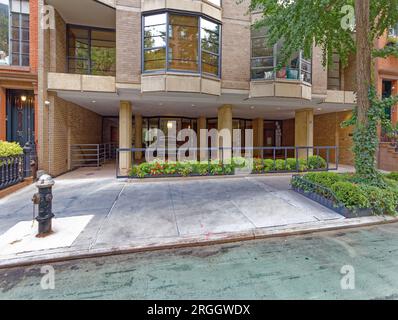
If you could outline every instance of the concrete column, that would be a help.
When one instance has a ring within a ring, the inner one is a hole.
[[[201,130],[207,129],[207,118],[205,117],[201,117],[197,119],[197,147],[200,148],[206,148],[207,146],[206,140],[202,141],[201,136]],[[200,155],[200,160],[203,161],[204,161],[206,157],[203,155],[207,154],[203,151],[199,151],[198,154],[199,157]]]
[[[264,119],[262,118],[258,118],[254,120],[253,121],[253,147],[264,147]],[[256,157],[260,157],[262,152],[258,150],[254,152],[254,156]]]
[[[120,101],[119,120],[119,147],[122,149],[131,149],[132,145],[132,107],[131,102],[127,101]],[[120,152],[119,157],[119,168],[121,175],[127,175],[131,167],[132,161],[132,157],[131,152]]]
[[[227,148],[231,148],[232,146],[233,119],[232,112],[232,105],[224,105],[218,109],[218,126],[219,136],[218,143],[220,147]],[[224,159],[230,159],[232,156],[231,151],[224,150]]]
[[[295,147],[313,147],[313,138],[314,118],[314,114],[313,109],[304,109],[300,110],[297,110],[295,114]],[[303,149],[299,151],[298,156],[300,158],[307,158],[307,151]],[[313,155],[313,150],[309,150],[309,156]]]
[[[142,148],[142,122],[143,124],[142,116],[138,114],[136,115],[135,116],[135,148],[139,149]],[[135,155],[135,159],[137,160],[141,160],[142,158],[142,152],[136,152]]]

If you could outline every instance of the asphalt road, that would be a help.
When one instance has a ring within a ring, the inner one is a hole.
[[[41,271],[48,272],[51,268],[41,270],[41,266],[0,270],[0,299],[398,299],[398,223],[376,227],[285,238],[279,238],[198,248],[162,251],[73,261],[54,264],[54,283],[48,273],[43,281]],[[43,290],[41,283],[47,288],[54,284],[54,288]]]

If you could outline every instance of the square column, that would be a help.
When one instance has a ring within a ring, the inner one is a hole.
[[[135,148],[137,149],[141,149],[142,147],[142,122],[143,124],[142,116],[138,114],[136,115],[135,116]],[[141,160],[142,158],[142,152],[136,152],[135,155],[135,159],[137,160]]]
[[[127,101],[120,101],[119,120],[119,149],[132,149],[132,107],[131,102]],[[127,175],[131,168],[132,160],[132,156],[131,152],[119,152],[119,170],[122,175]]]
[[[201,134],[201,130],[206,130],[207,128],[207,118],[205,117],[201,117],[197,119],[197,146],[199,149],[202,148],[207,148],[207,142],[205,137],[204,139],[206,140],[202,141]],[[207,153],[201,150],[197,153],[199,157],[200,155],[200,161],[202,161],[206,160],[205,157],[202,156]],[[207,138],[207,133],[206,136]]]
[[[218,129],[219,137],[218,141],[219,147],[227,148],[231,148],[232,146],[233,121],[232,109],[232,105],[224,105],[218,109]],[[224,159],[231,159],[232,155],[231,150],[223,150]]]
[[[253,121],[253,147],[264,147],[264,119],[262,118],[258,118],[254,120]],[[253,153],[255,157],[260,157],[261,155],[261,150],[257,150]]]
[[[314,113],[313,109],[303,109],[301,110],[297,110],[295,114],[295,147],[314,147],[313,141],[314,117]],[[307,158],[307,151],[304,149],[298,152],[298,158]],[[311,156],[313,155],[313,150],[309,150],[308,154]]]

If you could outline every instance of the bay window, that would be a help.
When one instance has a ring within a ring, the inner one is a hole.
[[[159,14],[144,16],[143,21],[143,72],[169,71],[197,73],[207,74],[220,77],[220,25],[202,17],[195,15],[186,15],[169,12]]]
[[[280,54],[283,47],[283,42],[281,41],[276,44],[272,47],[269,47],[266,42],[266,35],[267,31],[264,27],[263,29],[253,29],[251,35],[251,76],[252,80],[268,80],[283,79],[304,81],[310,83],[312,82],[312,63],[311,58],[305,58],[302,51],[300,51],[292,55],[288,62],[282,65]]]

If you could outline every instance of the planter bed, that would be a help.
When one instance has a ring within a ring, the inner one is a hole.
[[[302,195],[320,204],[341,215],[347,218],[353,218],[373,216],[374,215],[371,209],[358,209],[354,211],[347,208],[342,204],[336,204],[336,202],[323,196],[313,192],[307,192],[299,188],[293,187],[293,190]]]
[[[188,177],[225,176],[234,175],[236,170],[244,167],[240,161],[246,161],[242,158],[238,159],[234,158],[229,164],[223,164],[216,160],[209,163],[201,163],[196,161],[178,162],[171,162],[158,160],[147,163],[143,163],[133,166],[129,173],[129,177],[138,179],[153,178]],[[254,159],[252,174],[281,173],[294,173],[301,172],[326,171],[328,167],[324,159],[318,156],[311,156],[308,162],[299,161],[298,164],[296,159],[279,160],[259,159]]]
[[[386,214],[397,215],[398,211],[398,189],[390,187],[377,188],[379,193],[372,194],[370,190],[368,194],[363,190],[368,190],[369,186],[358,184],[352,180],[354,176],[332,173],[317,174],[297,175],[293,176],[291,184],[294,191],[322,205],[347,218],[365,217]],[[339,187],[342,184],[348,188],[346,194],[342,196]],[[383,212],[384,208],[388,208],[387,212]],[[322,181],[317,184],[314,180]],[[361,203],[361,205],[357,205],[354,203]],[[376,187],[371,187],[373,191]],[[328,188],[326,185],[332,185]],[[392,195],[392,198],[387,198]],[[349,202],[349,205],[344,204]]]

